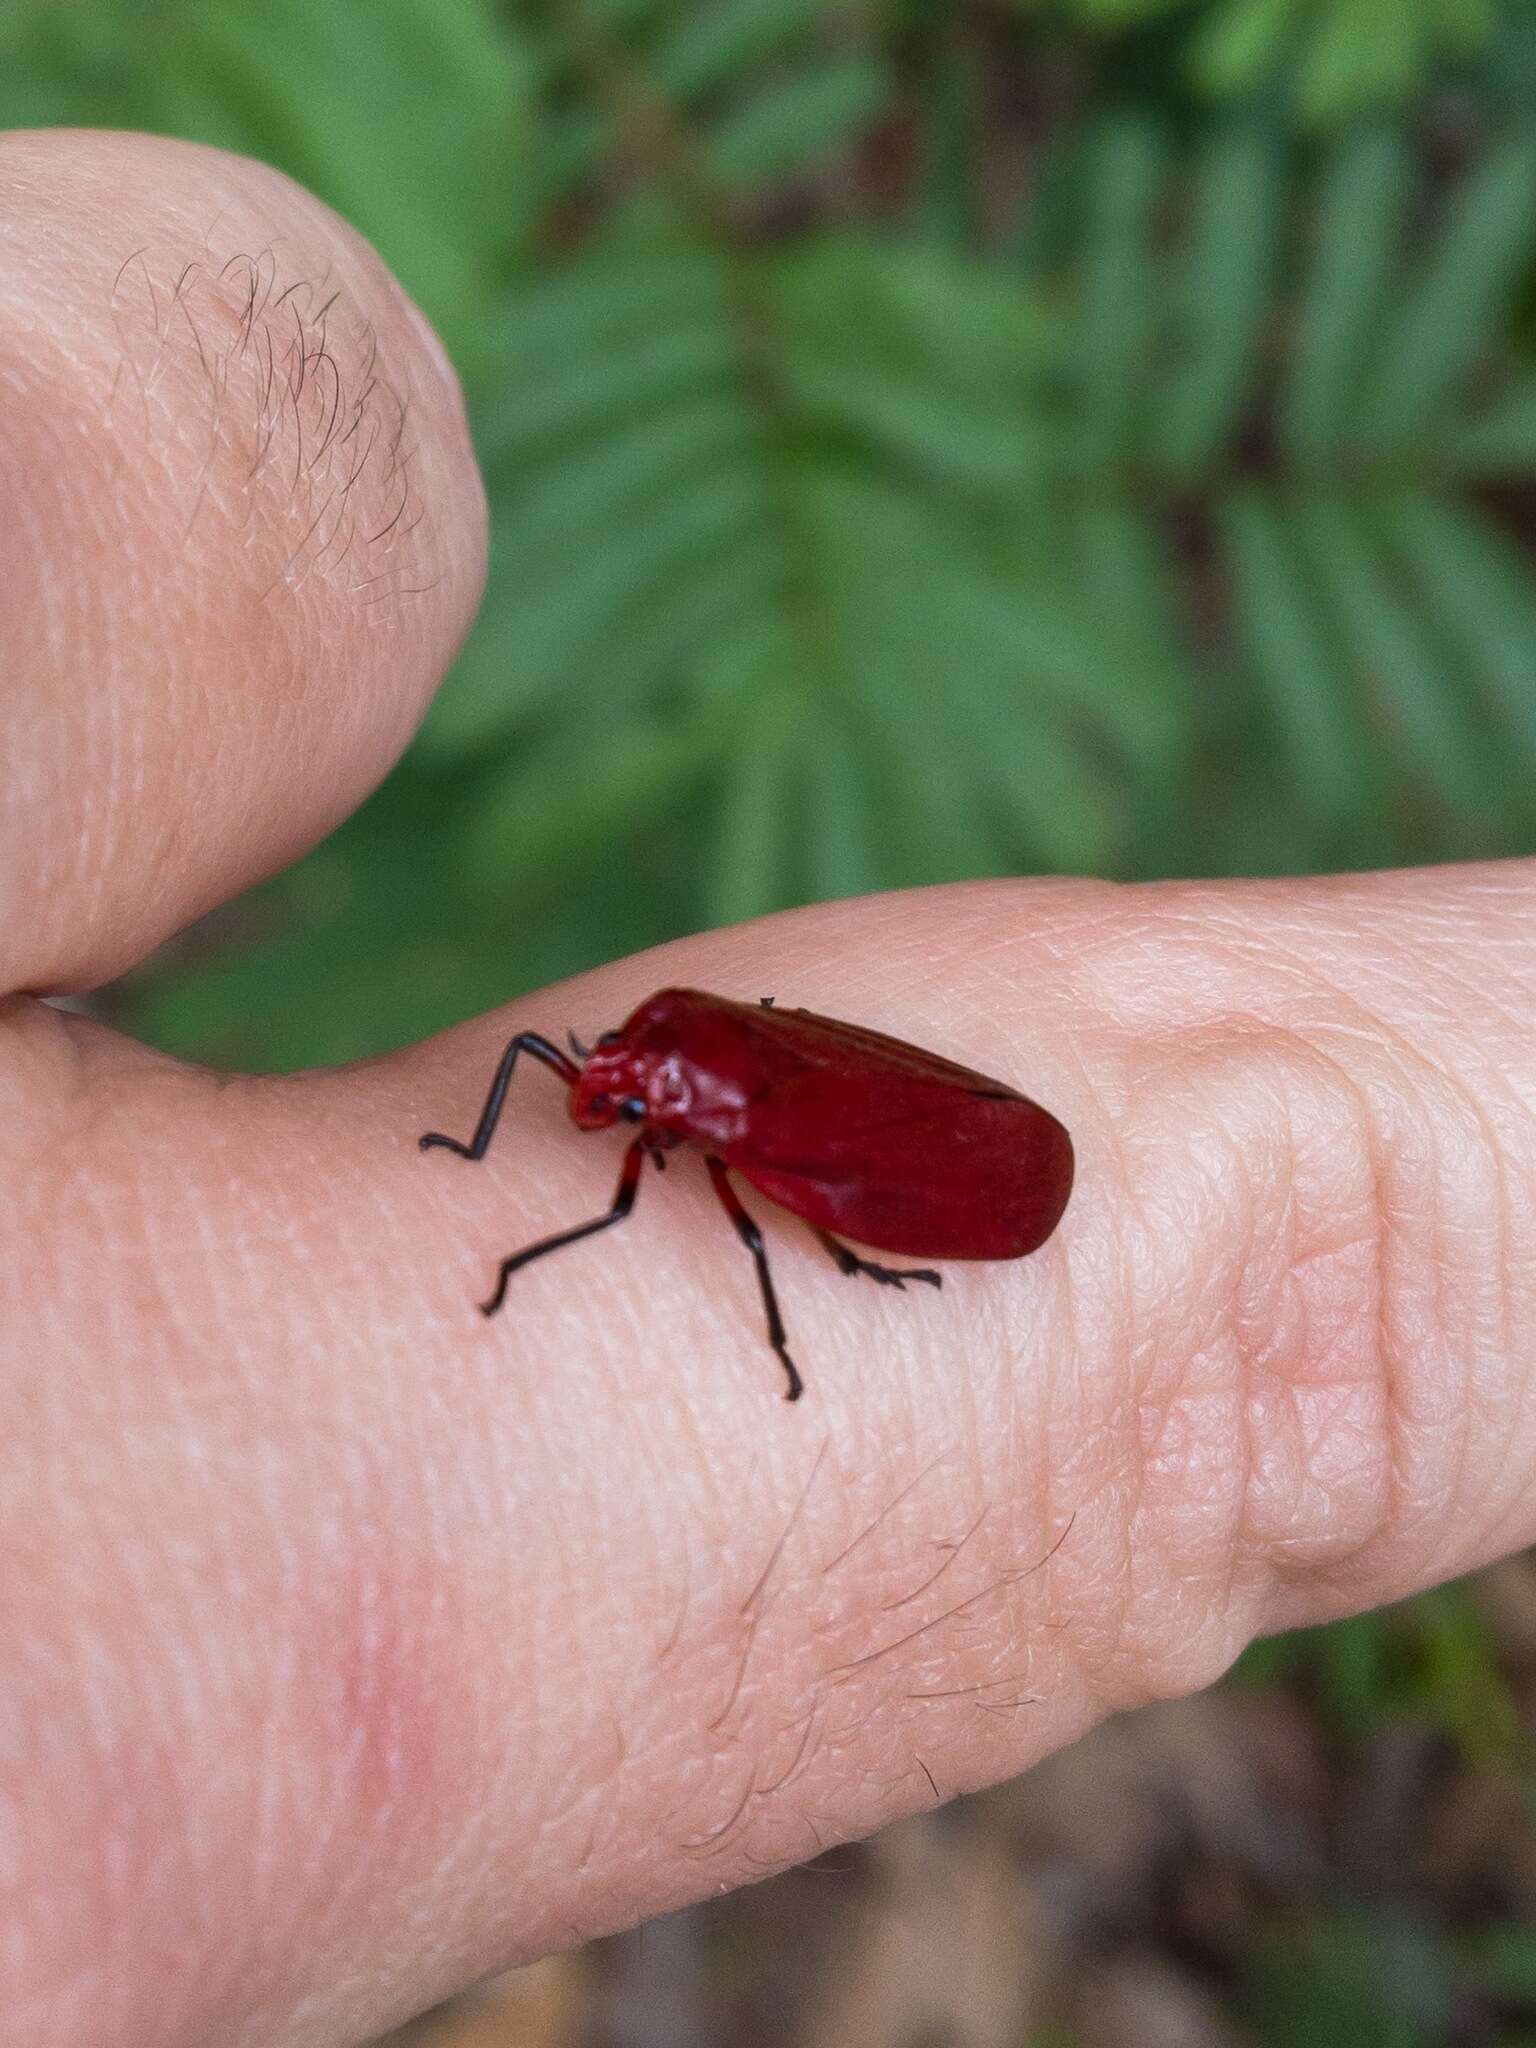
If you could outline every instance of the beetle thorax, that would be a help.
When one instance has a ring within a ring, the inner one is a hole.
[[[664,1143],[688,1141],[712,1147],[727,1145],[742,1132],[747,1105],[740,1085],[677,1053],[617,1045],[594,1050],[583,1066],[570,1098],[570,1114],[580,1129],[599,1129],[623,1120],[641,1125]]]

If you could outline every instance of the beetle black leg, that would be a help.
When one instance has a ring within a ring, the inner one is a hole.
[[[502,1306],[511,1276],[518,1270],[545,1254],[598,1232],[620,1221],[629,1214],[634,1205],[639,1179],[646,1157],[644,1140],[636,1139],[627,1150],[621,1175],[612,1205],[608,1211],[596,1218],[537,1242],[502,1261],[496,1287],[491,1298],[481,1305],[482,1313],[488,1317],[495,1314]]]
[[[716,1192],[738,1234],[754,1258],[766,1313],[769,1340],[787,1374],[788,1386],[785,1398],[791,1401],[798,1400],[803,1392],[803,1382],[788,1352],[787,1339],[770,1274],[765,1247],[759,1227],[743,1206],[729,1180],[725,1163],[717,1157],[709,1157],[706,1162]]]
[[[424,1133],[419,1140],[420,1148],[444,1147],[471,1161],[483,1158],[499,1119],[512,1073],[520,1053],[527,1052],[547,1066],[569,1085],[576,1081],[579,1071],[569,1058],[539,1034],[524,1031],[511,1039],[501,1056],[473,1138],[468,1144],[437,1132]]]
[[[826,1232],[818,1229],[816,1234],[844,1274],[850,1276],[862,1273],[882,1284],[903,1288],[906,1280],[916,1280],[938,1287],[942,1287],[942,1276],[932,1269],[893,1269],[860,1257]]]

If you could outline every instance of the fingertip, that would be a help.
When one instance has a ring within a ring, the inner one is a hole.
[[[457,380],[440,344],[371,246],[311,194],[265,164],[161,137],[53,129],[0,136],[0,376],[8,391],[0,447],[14,502],[0,532],[0,666],[6,676],[11,804],[0,816],[0,983],[41,992],[90,986],[122,970],[181,925],[294,858],[344,817],[398,758],[469,624],[484,577],[486,510]]]

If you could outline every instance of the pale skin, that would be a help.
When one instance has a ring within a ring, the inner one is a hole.
[[[365,1068],[256,1081],[192,1070],[38,1000],[113,977],[195,916],[296,856],[352,808],[404,746],[470,619],[483,573],[484,508],[451,372],[401,291],[344,223],[267,169],[156,139],[60,133],[0,139],[0,977],[0,1683],[0,2004],[13,2037],[53,2048],[298,2048],[357,2040],[486,1972],[740,1882],[1030,1764],[1115,1709],[1209,1684],[1254,1635],[1360,1610],[1460,1573],[1536,1538],[1536,872],[1529,864],[1252,886],[1008,882],[823,907],[696,939],[605,969]],[[608,1205],[623,1137],[575,1133],[551,1075],[524,1069],[486,1161],[417,1150],[426,1128],[469,1134],[498,1052],[514,1030],[595,1034],[666,982],[800,1003],[910,1038],[1025,1088],[1073,1131],[1079,1182],[1059,1233],[1028,1261],[947,1268],[942,1294],[842,1277],[803,1226],[756,1202],[807,1397],[787,1407],[748,1258],[688,1155],[645,1181],[627,1222],[517,1275],[494,1322],[476,1312],[504,1253]]]

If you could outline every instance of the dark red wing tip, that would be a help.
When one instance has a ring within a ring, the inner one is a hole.
[[[1075,1179],[1075,1155],[1069,1134],[1057,1120],[1051,1117],[1053,1142],[1041,1176],[1045,1183],[1035,1225],[1021,1255],[1037,1250],[1054,1234],[1068,1207]]]

